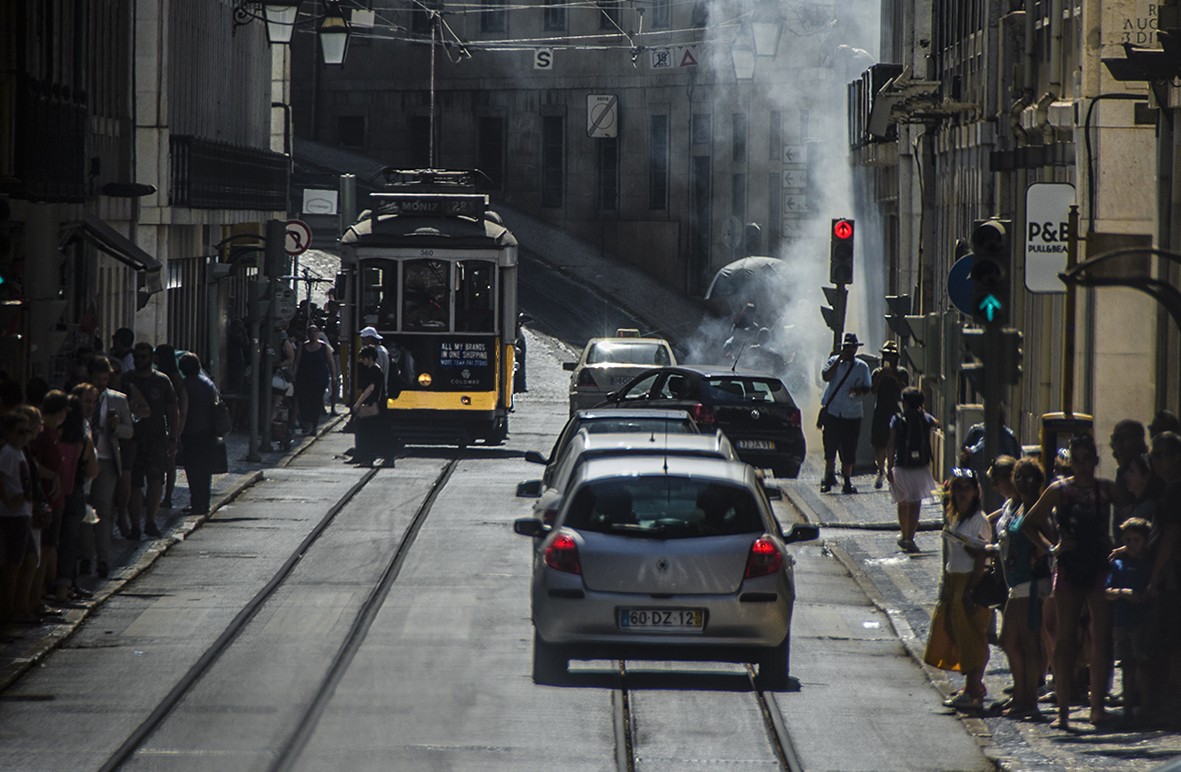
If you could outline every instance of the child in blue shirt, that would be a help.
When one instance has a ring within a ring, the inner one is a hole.
[[[1148,655],[1146,632],[1147,610],[1145,592],[1151,577],[1152,565],[1147,556],[1147,546],[1151,525],[1146,519],[1133,517],[1123,522],[1119,528],[1123,537],[1124,549],[1112,560],[1106,586],[1106,596],[1113,604],[1112,611],[1113,645],[1114,655],[1120,662],[1123,678],[1125,718],[1133,719],[1142,702],[1141,690],[1146,682],[1145,677]]]

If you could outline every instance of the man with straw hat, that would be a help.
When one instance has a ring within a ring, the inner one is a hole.
[[[817,426],[822,429],[825,465],[820,491],[829,492],[836,483],[835,464],[838,451],[841,457],[844,484],[841,492],[850,494],[858,492],[851,482],[863,411],[861,396],[871,391],[871,374],[867,363],[856,355],[857,348],[863,345],[854,333],[845,333],[840,351],[829,358],[822,370],[821,377],[828,385],[822,398],[821,416]]]

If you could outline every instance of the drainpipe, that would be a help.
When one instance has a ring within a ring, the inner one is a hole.
[[[1056,98],[1063,93],[1063,63],[1062,59],[1063,23],[1063,0],[1052,0],[1049,21],[1052,30],[1049,56],[1050,74],[1049,90]]]

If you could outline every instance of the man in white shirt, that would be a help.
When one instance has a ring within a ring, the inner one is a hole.
[[[123,469],[119,440],[130,440],[134,433],[134,424],[128,399],[125,395],[108,387],[112,372],[111,364],[107,357],[98,354],[88,364],[88,380],[99,392],[97,407],[91,419],[91,428],[99,464],[99,472],[92,484],[90,502],[100,518],[94,534],[98,575],[104,578],[109,575],[114,517],[114,499],[116,486]]]
[[[856,356],[857,348],[863,345],[854,333],[845,333],[840,352],[830,357],[822,370],[821,377],[828,385],[822,398],[825,413],[822,423],[825,469],[820,492],[828,492],[836,484],[835,471],[836,455],[840,453],[844,483],[842,493],[849,494],[858,492],[851,482],[863,411],[861,396],[872,392],[872,380],[869,365]]]

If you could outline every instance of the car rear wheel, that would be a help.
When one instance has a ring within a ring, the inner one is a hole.
[[[567,674],[568,660],[559,647],[545,642],[540,637],[535,631],[533,646],[533,680],[536,685],[556,685],[561,683]]]
[[[790,688],[789,670],[790,648],[790,636],[781,644],[768,650],[759,658],[756,682],[758,688],[771,691],[784,691]]]

